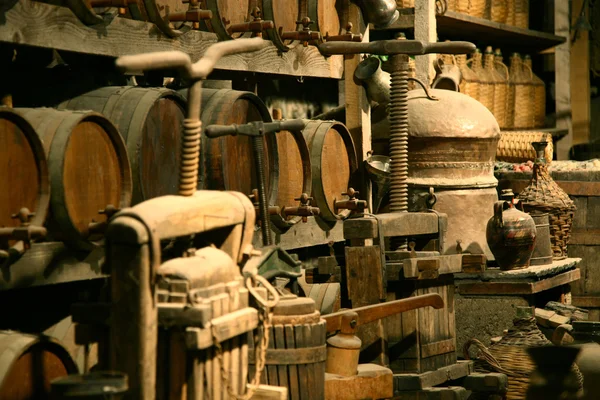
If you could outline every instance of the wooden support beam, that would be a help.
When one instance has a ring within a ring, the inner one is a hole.
[[[377,216],[383,228],[383,235],[386,237],[403,236],[412,236],[438,233],[439,223],[438,215],[433,213],[390,213],[386,214],[380,214]],[[344,239],[365,239],[376,238],[379,236],[378,229],[378,222],[373,218],[357,218],[344,221]]]
[[[427,42],[437,42],[436,10],[435,0],[415,0],[414,35],[416,40],[421,40]],[[435,72],[433,64],[437,56],[436,54],[429,54],[415,57],[416,69],[416,77],[428,86],[435,76]]]
[[[573,141],[573,134],[571,112],[571,87],[570,83],[571,77],[571,64],[570,60],[571,56],[569,7],[571,2],[567,1],[554,1],[554,14],[555,34],[567,38],[566,42],[556,47],[555,54],[555,96],[557,120],[556,123],[556,128],[561,129],[566,129],[570,132],[560,141],[555,146],[557,154],[557,159],[562,160],[568,159],[568,153]]]

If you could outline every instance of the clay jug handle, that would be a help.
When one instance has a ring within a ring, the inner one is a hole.
[[[442,73],[442,69],[445,64],[443,60],[441,58],[437,58],[435,62],[434,63],[434,68],[436,72],[436,73],[440,74]]]
[[[494,205],[494,218],[497,222],[500,228],[503,226],[503,222],[502,215],[504,209],[505,201],[496,201]]]
[[[566,324],[562,324],[556,328],[552,336],[552,343],[558,346],[562,345],[566,345],[572,343],[573,341],[571,334],[573,330],[572,325]]]

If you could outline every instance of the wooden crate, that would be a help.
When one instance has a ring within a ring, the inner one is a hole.
[[[454,306],[454,279],[452,274],[447,274],[435,279],[422,280],[418,279],[406,279],[388,282],[387,301],[432,293],[438,293],[444,299],[445,307],[438,310],[428,307],[406,312],[398,316],[387,318],[384,323],[388,342],[388,352],[390,368],[396,373],[421,373],[438,369],[456,363],[456,336]]]
[[[568,244],[568,257],[579,257],[583,260],[578,266],[581,271],[581,279],[571,284],[573,305],[590,308],[590,320],[600,320],[600,171],[555,171],[550,175],[573,200],[577,208],[574,219],[570,240]],[[511,188],[516,194],[528,185],[531,174],[512,172],[497,173],[499,184],[498,189]]]

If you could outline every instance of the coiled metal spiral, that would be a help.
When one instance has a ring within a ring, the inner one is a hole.
[[[261,230],[263,238],[263,245],[267,246],[272,244],[271,231],[270,232],[268,206],[266,195],[266,176],[264,164],[264,151],[263,136],[254,136],[252,139],[252,144],[255,161],[257,168],[257,179],[259,199],[259,209],[260,213],[259,217],[261,222]]]
[[[182,148],[179,181],[179,195],[184,196],[192,196],[197,189],[199,161],[200,153],[201,121],[198,119],[184,119],[184,129],[182,141]]]
[[[408,212],[408,188],[407,184],[408,172],[408,89],[409,67],[408,62],[398,62],[398,67],[391,74],[391,84],[389,112],[390,126],[390,162],[391,172],[390,195],[390,212]]]

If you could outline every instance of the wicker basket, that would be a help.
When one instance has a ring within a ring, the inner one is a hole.
[[[515,26],[514,25],[515,19],[515,0],[508,0],[506,1],[507,5],[507,13],[506,24]]]
[[[494,114],[501,129],[505,129],[508,127],[509,111],[509,85],[510,75],[507,67],[503,62],[502,55],[500,49],[496,49],[494,56],[494,65],[497,72],[501,79],[494,87]]]
[[[486,4],[486,0],[455,0],[454,9],[452,10],[462,13],[476,17],[482,18],[485,16]],[[448,8],[450,10],[450,4]]]
[[[533,144],[536,148],[537,153],[531,181],[529,185],[518,194],[518,199],[522,201],[525,211],[529,213],[534,212],[549,213],[550,231],[553,253],[553,257],[556,261],[567,257],[567,246],[570,236],[573,219],[576,208],[574,203],[563,189],[553,180],[548,171],[546,163],[544,158],[544,154],[547,143],[538,142]]]
[[[482,61],[482,53],[477,49],[469,61],[472,65],[472,69],[478,77],[479,83],[479,91],[477,100],[492,112],[493,112],[494,93],[494,83],[493,78],[488,71],[483,68]]]
[[[459,87],[461,93],[465,94],[474,99],[478,99],[479,95],[479,90],[480,82],[478,77],[475,73],[467,64],[467,56],[463,54],[464,55],[456,55],[455,58],[456,62],[459,67],[461,74],[461,81]]]
[[[547,141],[548,145],[545,150],[545,155],[546,163],[550,164],[553,157],[553,152],[552,135],[546,132],[528,131],[502,131],[496,153],[496,160],[501,161],[515,163],[523,163],[536,158],[536,153],[531,144],[534,142]]]
[[[531,69],[524,70],[521,58],[516,52],[511,56],[510,65],[509,96],[508,97],[509,109],[507,127],[514,129],[529,129],[533,120],[534,106],[531,100],[532,82]]]
[[[514,0],[514,20],[513,25],[520,28],[528,29],[529,25],[529,0]]]
[[[506,23],[508,16],[508,5],[506,0],[488,0],[489,7],[488,5],[489,13],[489,19],[495,22],[502,23]]]
[[[532,72],[532,101],[534,106],[533,109],[533,127],[540,128],[545,125],[546,103],[546,90],[544,81]],[[524,66],[530,70],[532,70],[532,61],[530,56],[526,55],[524,59]]]
[[[477,339],[472,339],[466,342],[463,349],[465,358],[470,359],[469,348],[475,346],[478,354],[475,364],[476,372],[498,372],[508,375],[508,390],[506,400],[525,400],[527,390],[529,386],[529,376],[536,369],[535,364],[527,352],[527,348],[532,347],[548,346],[552,344],[538,328],[534,316],[524,318],[517,318],[513,321],[513,325],[499,342],[487,347]],[[583,386],[583,376],[575,363],[572,368],[578,379],[580,390]]]

